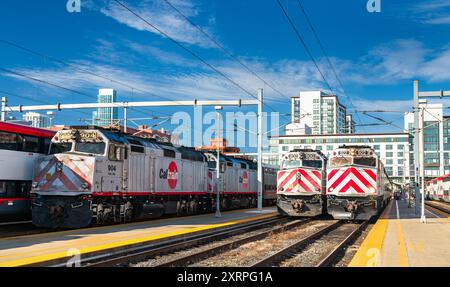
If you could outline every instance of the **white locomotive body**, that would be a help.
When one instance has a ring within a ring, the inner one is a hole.
[[[220,179],[216,179],[214,158],[208,154],[186,147],[176,147],[170,144],[132,136],[104,129],[75,127],[71,129],[58,132],[52,141],[51,154],[38,159],[35,165],[35,174],[32,193],[33,197],[32,208],[33,222],[36,226],[76,228],[89,225],[93,222],[97,224],[105,224],[115,222],[125,222],[137,219],[158,217],[166,214],[187,215],[212,211],[215,205],[216,187],[220,192],[223,209],[255,206],[256,200],[256,169],[252,167],[252,162],[221,156]]]
[[[329,159],[327,185],[327,207],[328,213],[336,219],[366,220],[381,212],[382,208],[387,204],[392,195],[392,184],[379,157],[370,146],[341,146],[333,152]]]
[[[290,216],[314,216],[319,215],[325,212],[326,196],[326,166],[327,158],[319,151],[309,150],[294,150],[284,154],[281,160],[281,168],[277,176],[277,205],[279,213]]]

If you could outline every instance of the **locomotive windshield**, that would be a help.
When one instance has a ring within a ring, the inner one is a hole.
[[[368,166],[375,167],[376,165],[376,158],[372,157],[355,157],[354,159],[354,163],[355,165]]]
[[[301,160],[285,160],[284,162],[283,160],[282,167],[283,169],[287,169],[299,167],[301,166]]]
[[[333,167],[339,167],[348,165],[352,164],[352,158],[350,157],[346,157],[342,156],[340,157],[335,157],[330,160],[330,166]]]
[[[105,148],[106,146],[104,142],[77,142],[75,145],[75,151],[84,153],[93,154],[103,155],[105,151]]]
[[[56,154],[68,152],[70,151],[72,147],[72,143],[70,142],[56,142],[58,143],[52,142],[51,145],[50,150],[50,154]]]
[[[320,160],[303,160],[302,162],[302,166],[307,167],[318,168],[322,168],[322,161]]]

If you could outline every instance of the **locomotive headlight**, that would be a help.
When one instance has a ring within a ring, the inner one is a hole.
[[[87,184],[86,182],[82,184],[82,188],[85,189],[87,189],[89,187],[88,182]]]
[[[370,192],[374,193],[375,192],[375,188],[372,187],[368,190],[370,190]]]
[[[335,189],[332,187],[328,190],[331,192]]]
[[[32,188],[37,188],[39,185],[39,183],[37,182],[33,182],[32,184]]]

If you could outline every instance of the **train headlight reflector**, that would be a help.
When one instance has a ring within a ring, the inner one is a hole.
[[[329,190],[331,192],[335,189],[331,187]]]
[[[376,191],[375,188],[372,187],[368,190],[370,190],[370,192],[374,193]]]

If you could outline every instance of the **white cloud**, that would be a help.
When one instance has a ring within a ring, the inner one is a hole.
[[[125,5],[151,23],[176,40],[187,44],[199,46],[205,48],[209,48],[214,47],[212,43],[194,27],[192,26],[174,10],[164,2],[160,0],[141,1],[137,4],[124,3]],[[102,14],[130,27],[142,31],[147,31],[162,36],[159,32],[118,4],[113,1],[106,1],[106,5],[98,9]],[[187,18],[193,18],[197,16],[199,11],[192,1],[171,0],[172,5],[181,11]],[[207,31],[211,30],[211,27],[201,27]],[[215,23],[210,21],[210,24]]]
[[[425,24],[442,25],[446,25],[450,24],[450,18],[449,14],[450,8],[450,0],[429,0],[425,1],[421,1],[413,6],[408,10],[411,14],[412,18]]]

